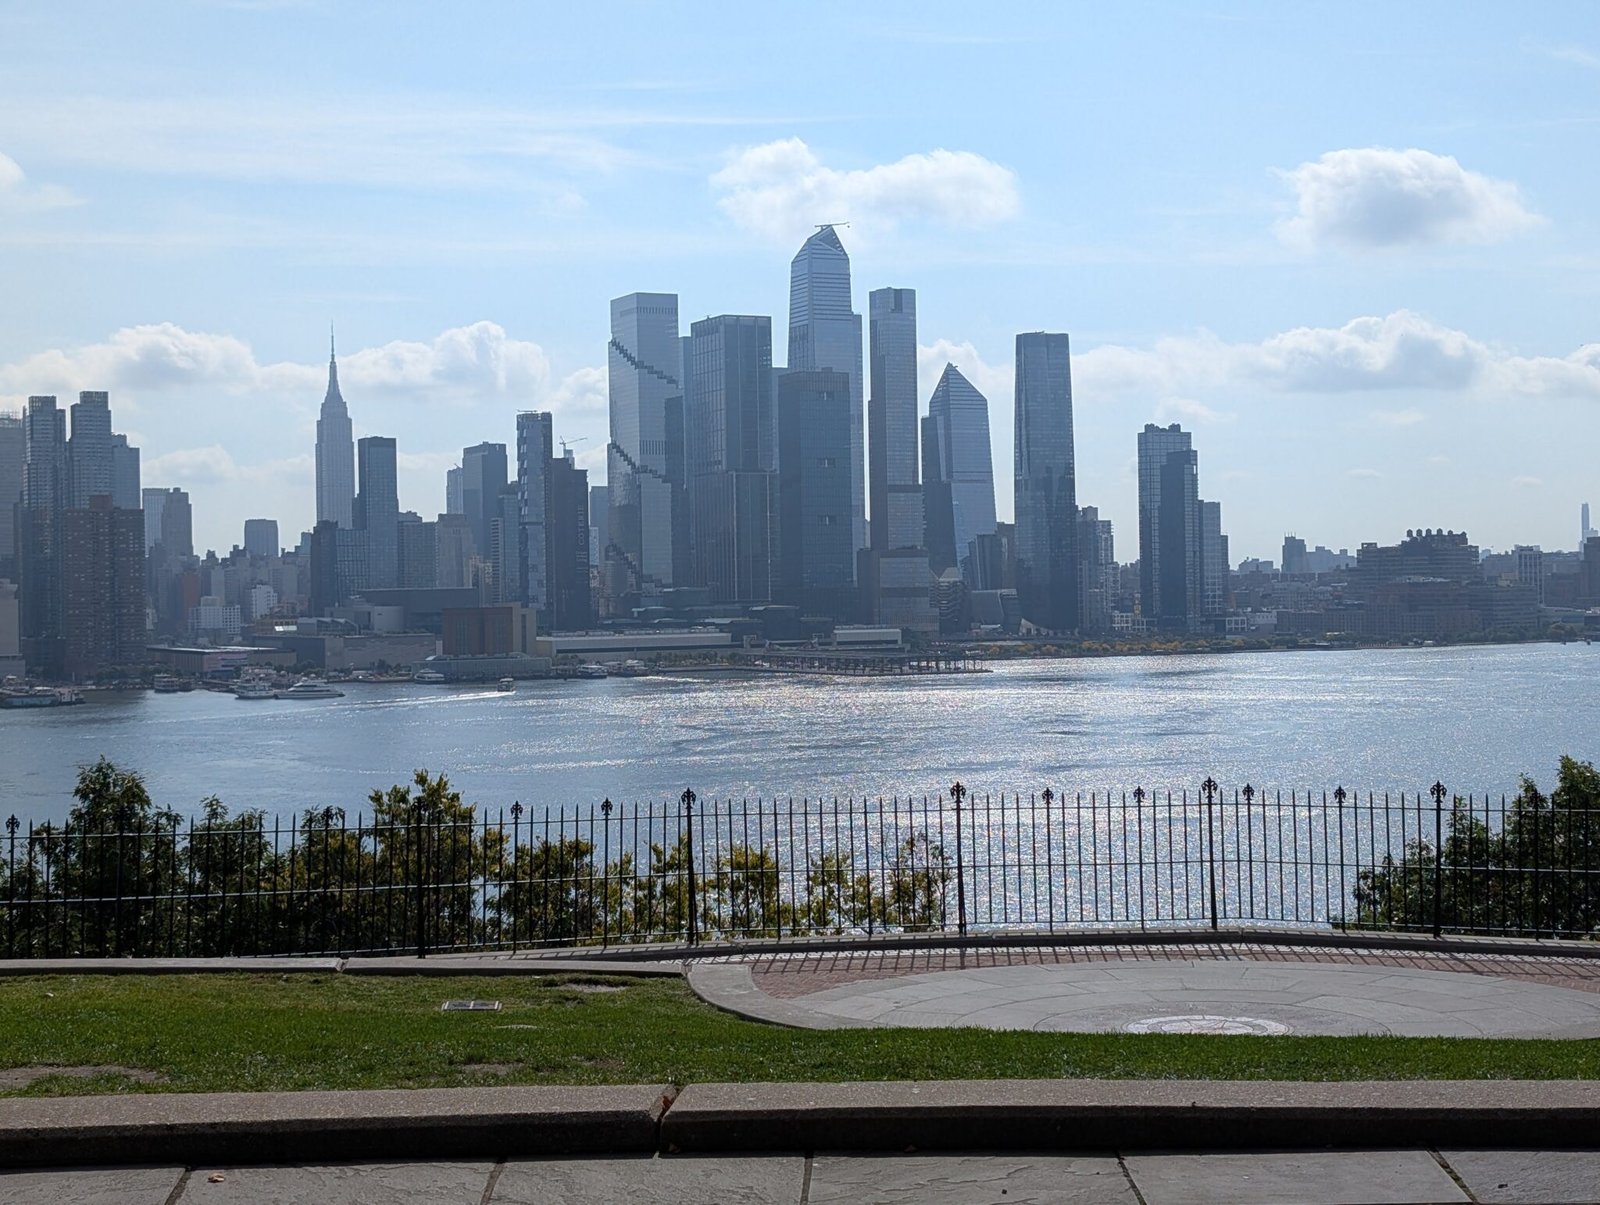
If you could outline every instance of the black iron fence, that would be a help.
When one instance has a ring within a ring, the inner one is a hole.
[[[1588,937],[1600,926],[1600,809],[1559,807],[1543,796],[1454,796],[1441,784],[1415,794],[1225,790],[1208,778],[1197,790],[971,795],[960,783],[936,796],[863,799],[701,800],[689,789],[676,800],[528,810],[384,813],[376,821],[325,808],[286,826],[259,814],[182,820],[169,812],[114,830],[7,822],[0,843],[0,957],[353,954],[796,937],[835,934],[1022,932],[1253,925]]]

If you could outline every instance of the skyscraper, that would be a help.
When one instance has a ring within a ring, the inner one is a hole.
[[[852,416],[851,488],[852,492],[851,527],[853,548],[867,547],[865,484],[861,316],[852,310],[850,261],[833,226],[825,224],[806,240],[791,263],[788,370],[798,371],[831,369],[851,377]]]
[[[1225,615],[1227,608],[1229,567],[1228,562],[1228,539],[1222,528],[1220,502],[1202,500],[1200,504],[1201,515],[1201,612],[1207,619]]]
[[[691,571],[694,584],[709,587],[712,602],[763,601],[771,599],[776,415],[772,392],[771,319],[764,316],[724,315],[700,320],[691,327],[690,391],[685,412],[685,442],[690,518]]]
[[[495,517],[491,520],[486,555],[491,568],[493,585],[492,599],[496,602],[522,604],[527,593],[526,556],[519,483],[510,483],[502,488],[498,497]]]
[[[359,493],[353,507],[354,527],[366,533],[365,541],[367,564],[362,586],[375,589],[397,586],[399,573],[398,532],[397,456],[395,439],[370,435],[358,441]]]
[[[486,556],[490,547],[490,525],[500,512],[500,493],[509,481],[506,444],[485,442],[463,450],[461,468],[462,512],[467,515],[478,549]]]
[[[1083,603],[1079,629],[1086,633],[1102,634],[1111,630],[1111,612],[1118,593],[1118,568],[1115,558],[1114,534],[1111,520],[1100,519],[1097,507],[1085,506],[1078,510],[1078,549]]]
[[[65,518],[69,497],[66,413],[58,408],[55,396],[30,396],[23,417],[25,453],[22,499],[18,514],[19,597],[22,652],[30,671],[53,677],[62,675],[64,662],[64,590],[62,562]]]
[[[69,509],[65,514],[63,570],[64,606],[63,644],[65,673],[75,678],[90,677],[110,669],[137,665],[144,660],[146,601],[143,546],[143,518],[139,510],[114,508],[110,494],[94,494],[86,506]]]
[[[850,566],[854,558],[850,524],[850,382],[847,374],[825,370],[784,373],[778,381],[778,446],[775,599],[813,613],[845,619],[855,610]],[[928,598],[931,582],[923,582],[923,597]]]
[[[584,630],[593,625],[594,613],[589,554],[589,491],[587,470],[577,468],[569,448],[549,462],[549,486],[546,518],[547,586],[550,599],[550,628],[554,631]]]
[[[1187,626],[1187,613],[1180,611],[1176,616],[1163,612],[1161,584],[1164,579],[1163,560],[1174,560],[1180,574],[1187,572],[1186,551],[1180,525],[1178,547],[1168,549],[1164,542],[1165,530],[1162,525],[1163,475],[1169,456],[1192,453],[1191,437],[1176,423],[1164,428],[1148,423],[1139,435],[1137,463],[1139,500],[1140,589],[1143,616],[1157,620],[1166,628],[1174,622]],[[1198,580],[1198,509],[1196,496],[1195,529],[1195,573]]]
[[[269,559],[279,556],[281,550],[278,541],[278,528],[276,519],[245,519],[243,533],[243,546],[248,556]]]
[[[25,456],[25,444],[23,420],[20,415],[0,414],[0,578],[16,578],[15,543],[16,511],[21,501]]]
[[[69,488],[67,505],[71,509],[85,509],[94,496],[112,497],[114,486],[114,442],[108,396],[105,391],[83,391],[71,408],[71,436],[68,444]]]
[[[1059,632],[1075,631],[1080,627],[1081,593],[1078,558],[1073,423],[1069,341],[1067,333],[1020,333],[1016,338],[1015,392],[1015,510],[1018,598],[1024,619],[1042,628]]]
[[[446,504],[444,513],[465,515],[464,482],[464,473],[460,465],[446,470]]]
[[[1144,616],[1154,618],[1163,630],[1187,631],[1202,614],[1202,530],[1197,461],[1189,435],[1176,423],[1164,428],[1148,423],[1138,437],[1138,457],[1141,595]]]
[[[112,437],[111,457],[112,469],[112,503],[115,508],[127,510],[141,510],[140,449],[129,445],[126,435],[115,432]]]
[[[930,563],[934,560],[933,534],[948,530],[956,567],[969,555],[975,537],[994,533],[996,520],[987,400],[952,364],[947,364],[929,402],[929,414],[924,422],[924,482],[927,501]],[[948,516],[933,513],[935,507],[947,510]]]
[[[931,602],[932,577],[925,541],[924,495],[919,478],[916,316],[916,294],[912,289],[884,288],[869,293],[870,361],[868,415],[869,484],[871,553],[866,559],[866,587],[871,617],[879,623],[925,631],[936,630],[938,621]]]
[[[353,502],[356,489],[352,426],[339,387],[331,335],[328,384],[318,420],[315,459],[317,505],[316,512],[317,521],[331,520],[346,529],[353,525]]]
[[[608,347],[610,440],[608,444],[609,542],[604,552],[610,595],[624,610],[673,586],[684,561],[687,540],[683,475],[683,416],[682,351],[678,329],[677,297],[673,294],[633,293],[610,302],[611,338]]]
[[[1582,551],[1585,541],[1597,534],[1590,522],[1590,504],[1586,502],[1581,504],[1580,523],[1581,532],[1580,551]]]
[[[517,488],[519,505],[522,594],[516,601],[540,612],[540,625],[550,631],[550,612],[547,517],[550,495],[550,465],[553,455],[553,417],[550,412],[526,411],[517,414]]]

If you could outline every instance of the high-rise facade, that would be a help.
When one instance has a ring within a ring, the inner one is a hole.
[[[358,470],[359,492],[353,508],[354,527],[364,532],[367,563],[362,587],[378,589],[395,587],[398,583],[399,567],[399,515],[396,442],[392,437],[363,437],[358,443]]]
[[[1116,562],[1113,527],[1111,520],[1101,519],[1097,508],[1085,505],[1078,510],[1078,551],[1082,589],[1082,610],[1080,618],[1080,630],[1087,634],[1103,634],[1112,630],[1111,614],[1119,591],[1119,570]]]
[[[278,538],[278,527],[276,519],[245,519],[243,531],[243,546],[248,556],[270,559],[278,556],[281,551]]]
[[[113,433],[111,450],[112,478],[111,498],[113,506],[118,509],[137,510],[141,509],[141,485],[140,452],[137,447],[130,446],[125,434]]]
[[[465,515],[464,480],[463,470],[459,465],[446,470],[446,503],[444,513]]]
[[[1222,527],[1220,502],[1202,500],[1200,504],[1201,514],[1201,614],[1208,619],[1220,617],[1226,614],[1229,588],[1228,541]]]
[[[1587,541],[1597,534],[1591,525],[1590,518],[1590,504],[1586,502],[1581,504],[1580,519],[1580,553],[1584,548]]]
[[[25,454],[24,424],[21,415],[0,414],[0,578],[16,579],[15,555],[16,511],[21,501]]]
[[[113,508],[111,494],[92,495],[87,506],[72,508],[65,513],[63,572],[64,608],[63,645],[65,674],[75,678],[91,677],[110,669],[140,664],[144,659],[146,601],[143,544],[143,518],[138,509]]]
[[[848,619],[855,593],[850,569],[855,558],[850,525],[850,380],[846,374],[825,370],[786,372],[778,380],[778,446],[775,599],[817,614]],[[927,600],[931,583],[923,582],[923,597]]]
[[[791,263],[788,362],[789,371],[831,370],[847,374],[851,381],[852,413],[851,487],[852,491],[851,533],[854,548],[867,547],[861,316],[852,309],[850,260],[833,226],[823,224],[802,246]]]
[[[517,414],[517,486],[519,509],[522,594],[516,601],[541,613],[541,627],[550,630],[550,608],[547,522],[550,493],[550,466],[554,450],[553,417],[550,412],[526,411]]]
[[[764,316],[724,315],[700,320],[691,327],[690,391],[685,412],[685,448],[690,517],[691,576],[694,584],[709,588],[712,602],[757,602],[771,599],[776,445],[776,409],[774,405],[770,318]]]
[[[432,589],[438,585],[436,523],[418,520],[403,520],[399,527],[400,587],[410,589]]]
[[[505,444],[485,442],[462,450],[461,473],[461,513],[467,514],[478,550],[486,556],[490,547],[490,525],[500,514],[500,493],[509,482],[507,448]]]
[[[1308,574],[1307,547],[1304,539],[1294,535],[1285,535],[1281,551],[1281,571],[1284,576],[1299,576]]]
[[[675,585],[686,561],[687,541],[684,481],[684,386],[677,300],[674,294],[632,293],[610,302],[611,336],[608,346],[608,375],[610,437],[608,445],[609,543],[604,551],[609,593],[623,611]]]
[[[1175,422],[1166,428],[1148,423],[1138,437],[1140,584],[1142,613],[1165,629],[1186,630],[1200,608],[1200,518],[1196,461],[1190,435]]]
[[[112,497],[114,483],[113,436],[108,394],[103,391],[83,391],[71,408],[71,436],[68,443],[69,484],[67,505],[69,509],[87,508],[91,498],[98,496]]]
[[[1078,631],[1081,611],[1069,335],[1062,333],[1034,332],[1016,336],[1015,387],[1015,513],[1018,599],[1024,619],[1054,633]]]
[[[577,468],[571,452],[567,451],[549,462],[549,488],[546,520],[547,578],[550,601],[550,631],[575,631],[588,629],[594,622],[594,608],[589,560],[590,540],[589,490],[587,470]]]
[[[522,604],[527,593],[526,554],[522,516],[520,483],[512,483],[503,487],[498,497],[496,516],[491,520],[486,555],[491,570],[492,586],[491,598],[497,603]]]
[[[874,622],[923,631],[936,630],[938,620],[931,600],[932,577],[925,539],[924,497],[919,473],[916,296],[912,289],[884,288],[869,293],[869,370],[868,435],[871,554],[865,560],[864,590]]]
[[[316,515],[318,522],[329,520],[346,529],[353,527],[353,510],[356,488],[352,424],[339,388],[335,357],[331,337],[328,383],[317,424],[315,463],[316,489]]]
[[[1140,579],[1143,614],[1164,630],[1185,631],[1192,629],[1204,613],[1202,513],[1198,489],[1198,464],[1190,436],[1176,422],[1165,428],[1148,423],[1138,437],[1138,460],[1140,544]]]
[[[53,396],[30,396],[23,417],[25,456],[22,496],[17,528],[20,591],[19,598],[22,653],[30,670],[52,678],[63,674],[65,604],[63,574],[64,524],[69,501],[67,416]]]
[[[923,424],[924,451],[923,460],[930,562],[935,562],[934,533],[939,533],[941,546],[948,531],[949,547],[938,549],[940,562],[951,556],[950,564],[958,567],[971,553],[975,537],[994,533],[996,519],[987,399],[951,364],[947,364],[931,397],[928,415]],[[937,562],[937,570],[948,566]]]

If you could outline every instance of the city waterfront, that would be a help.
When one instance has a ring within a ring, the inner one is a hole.
[[[1549,787],[1561,754],[1600,760],[1600,648],[1588,644],[1505,646],[998,662],[991,674],[943,678],[850,680],[728,675],[534,683],[510,695],[488,688],[350,684],[343,698],[244,705],[227,694],[91,694],[83,707],[0,713],[0,812],[36,822],[65,817],[77,767],[103,755],[144,775],[156,804],[188,814],[213,793],[232,808],[257,807],[285,816],[333,804],[355,814],[371,790],[406,780],[418,766],[447,774],[468,800],[493,810],[520,800],[528,809],[666,798],[692,786],[703,798],[933,794],[960,777],[973,792],[1193,787],[1209,774],[1228,787],[1417,791],[1440,779],[1461,792],[1511,792],[1525,773]]]

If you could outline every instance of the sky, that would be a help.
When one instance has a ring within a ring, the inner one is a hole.
[[[513,441],[516,411],[547,408],[594,484],[604,479],[608,299],[635,290],[679,293],[681,324],[714,313],[772,314],[784,358],[789,260],[816,222],[844,222],[858,312],[878,286],[917,289],[923,410],[944,363],[953,361],[989,399],[999,515],[1011,517],[1013,340],[1019,331],[1067,331],[1072,338],[1078,498],[1115,522],[1118,559],[1136,557],[1135,433],[1150,420],[1193,430],[1203,497],[1220,501],[1233,555],[1277,558],[1286,532],[1338,549],[1428,526],[1466,531],[1482,547],[1576,548],[1580,502],[1600,502],[1600,8],[1591,4],[941,4],[467,4],[232,2],[67,5],[14,0],[0,8],[0,409],[19,409],[29,394],[109,389],[115,425],[143,450],[144,484],[190,491],[198,546],[229,549],[249,516],[277,517],[285,543],[313,521],[313,430],[324,387],[330,323],[354,430],[398,439],[402,507],[430,517],[444,508],[444,473],[465,445]]]

